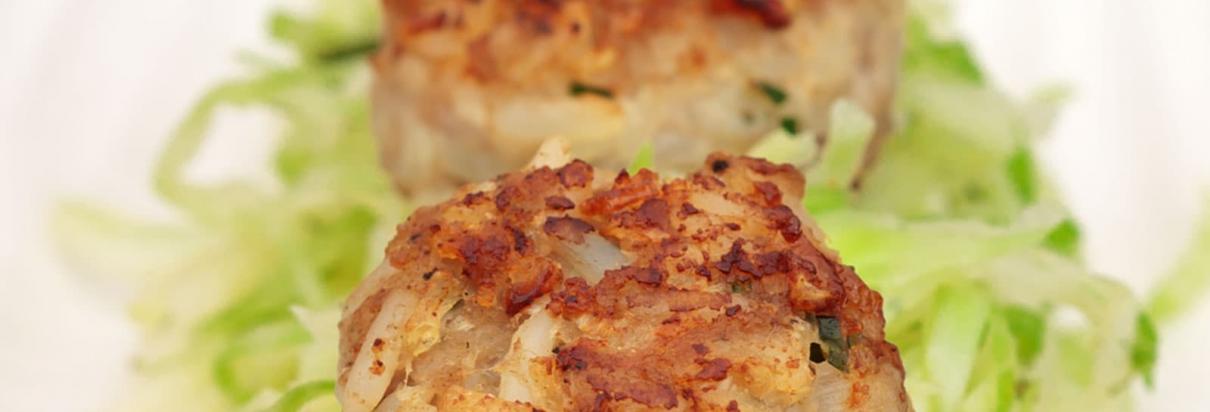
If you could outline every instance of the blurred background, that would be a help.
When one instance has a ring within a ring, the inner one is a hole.
[[[150,189],[151,167],[166,137],[204,88],[239,71],[234,56],[240,49],[273,50],[263,29],[265,14],[281,0],[214,0],[28,1],[0,0],[0,337],[0,410],[96,410],[126,383],[129,354],[137,342],[134,328],[125,321],[122,290],[113,290],[70,272],[47,241],[45,212],[58,196],[82,195],[152,215],[162,213]],[[969,0],[955,2],[954,28],[970,42],[995,83],[1022,98],[1043,85],[1065,84],[1074,91],[1040,152],[1085,232],[1084,253],[1094,270],[1122,280],[1142,295],[1184,248],[1210,187],[1210,108],[1204,100],[1210,93],[1210,2],[1199,0],[1134,1],[1018,0]],[[1202,353],[1210,341],[1210,305],[1203,305],[1163,334],[1156,390],[1140,395],[1141,410],[1198,410],[1210,404],[1210,359]],[[246,113],[220,118],[217,133],[223,137],[205,149],[198,176],[248,173],[264,163],[273,124],[264,116]]]

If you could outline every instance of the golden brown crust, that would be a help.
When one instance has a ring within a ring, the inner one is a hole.
[[[719,19],[734,19],[771,31],[783,30],[793,22],[793,11],[820,1],[770,0],[650,1],[646,0],[459,0],[438,2],[419,0],[383,0],[387,26],[385,43],[375,60],[384,65],[413,49],[418,39],[446,36],[464,50],[449,51],[451,56],[458,56],[460,73],[483,82],[510,80],[503,68],[522,64],[549,69],[558,68],[581,74],[591,74],[606,65],[616,71],[626,71],[625,64],[611,64],[612,57],[627,47],[640,44],[654,34]],[[679,58],[686,69],[704,65],[709,51],[705,49],[692,49]],[[533,47],[553,47],[565,53],[541,53],[543,62],[532,62],[526,50]]]
[[[398,231],[386,250],[388,262],[400,273],[363,294],[369,297],[342,322],[345,368],[351,363],[386,290],[400,287],[431,287],[432,282],[457,282],[464,288],[464,303],[520,323],[535,303],[558,320],[579,325],[578,336],[561,341],[549,356],[537,358],[544,370],[559,377],[564,406],[571,411],[613,406],[623,409],[692,407],[721,410],[729,404],[711,399],[719,385],[734,385],[759,394],[766,375],[833,367],[802,355],[763,357],[753,354],[805,343],[795,332],[819,317],[837,318],[847,346],[847,373],[861,376],[880,373],[888,364],[903,376],[895,347],[883,340],[882,298],[826,248],[814,227],[790,206],[801,199],[803,179],[795,169],[751,158],[714,154],[698,172],[682,178],[662,181],[648,169],[631,175],[621,171],[610,183],[583,162],[504,175],[443,204],[418,210]],[[602,237],[620,250],[629,263],[605,271],[595,283],[569,271],[552,252],[567,245],[587,245],[589,235]],[[856,409],[863,404],[863,389],[855,385],[847,402]]]
[[[491,193],[475,192],[434,208],[459,208],[458,215],[487,217],[476,222],[452,221],[423,209],[401,227],[388,248],[388,257],[395,267],[416,267],[418,262],[433,261],[431,270],[443,269],[463,275],[475,288],[478,302],[503,308],[524,303],[511,301],[506,297],[538,288],[544,290],[526,301],[548,293],[553,278],[562,281],[563,275],[555,263],[534,247],[533,242],[576,242],[575,236],[590,231],[600,232],[634,256],[634,264],[623,272],[650,264],[658,265],[662,276],[693,275],[718,283],[753,282],[756,292],[765,293],[798,309],[822,315],[854,314],[843,321],[846,332],[861,333],[864,328],[858,320],[880,312],[881,298],[859,280],[850,267],[844,266],[802,236],[801,219],[787,206],[781,203],[780,184],[795,189],[802,180],[797,171],[787,166],[776,166],[762,160],[718,154],[707,161],[708,170],[662,184],[656,174],[645,168],[633,177],[622,171],[607,189],[594,191],[562,182],[559,177],[584,168],[580,162],[555,170],[547,168],[502,176]],[[713,194],[761,212],[754,216],[718,216],[684,211],[698,209],[689,198],[700,193]],[[802,278],[820,291],[820,297],[791,297],[788,286]],[[545,203],[551,197],[586,199],[571,210],[552,210]],[[871,329],[881,331],[881,314]]]

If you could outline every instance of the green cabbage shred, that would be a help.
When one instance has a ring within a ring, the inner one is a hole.
[[[801,167],[810,181],[804,203],[837,250],[885,300],[888,340],[899,345],[907,374],[906,386],[918,411],[1130,410],[1131,388],[1141,380],[1151,383],[1157,355],[1157,325],[1184,313],[1210,286],[1210,254],[1190,253],[1170,278],[1159,286],[1146,307],[1122,285],[1088,271],[1080,259],[1080,226],[1063,208],[1034,159],[1031,143],[1043,132],[1065,92],[1054,88],[1025,104],[995,90],[964,43],[938,34],[939,17],[915,7],[909,19],[897,107],[897,128],[883,144],[879,158],[855,191],[848,179],[862,167],[862,156],[874,132],[873,120],[852,103],[840,101],[832,109],[828,142],[816,148],[813,131],[773,132],[750,153]],[[410,210],[378,166],[368,118],[366,56],[376,48],[379,19],[375,0],[313,0],[309,13],[277,13],[271,20],[271,34],[295,54],[286,62],[263,61],[246,76],[217,85],[199,101],[167,145],[155,171],[154,188],[176,215],[172,220],[150,222],[80,200],[62,201],[53,224],[63,250],[83,268],[137,288],[130,312],[144,334],[135,364],[140,378],[117,408],[132,411],[338,411],[334,388],[340,302],[377,260],[394,227]],[[215,110],[224,107],[266,107],[285,122],[270,166],[272,185],[249,178],[205,185],[188,180],[184,171],[205,141]],[[649,168],[656,160],[645,145],[629,169]],[[1210,223],[1196,241],[1202,250],[1210,250]]]

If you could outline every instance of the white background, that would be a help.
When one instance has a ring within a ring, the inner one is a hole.
[[[68,272],[45,241],[45,213],[53,200],[65,194],[83,194],[127,208],[155,213],[155,202],[148,190],[151,163],[168,133],[192,101],[216,80],[239,72],[233,58],[238,49],[267,50],[262,23],[274,0],[48,0],[34,1],[0,0],[0,411],[95,411],[123,385],[128,353],[138,340],[122,313],[121,294]],[[1202,0],[1105,1],[1087,0],[961,1],[956,17],[958,29],[975,45],[992,78],[1012,93],[1023,97],[1039,86],[1061,80],[1077,91],[1042,148],[1043,158],[1084,227],[1086,254],[1095,269],[1123,280],[1143,294],[1189,238],[1196,213],[1210,190],[1210,31],[1210,2]],[[1158,389],[1140,397],[1143,410],[1205,410],[1210,404],[1210,356],[1210,305],[1202,305],[1195,314],[1164,331]],[[228,142],[212,168],[224,170],[257,167],[256,151],[239,147],[266,147],[263,124],[238,124],[223,129]]]

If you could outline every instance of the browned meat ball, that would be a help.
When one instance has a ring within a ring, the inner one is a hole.
[[[742,153],[762,137],[787,124],[822,139],[831,105],[842,98],[857,103],[877,119],[880,130],[887,129],[902,37],[904,0],[385,0],[386,29],[383,46],[374,58],[373,117],[384,163],[403,192],[426,200],[446,196],[460,184],[481,181],[522,166],[545,138],[562,137],[571,142],[571,154],[596,166],[615,169],[624,165],[644,142],[651,142],[661,168],[681,172],[690,170],[711,151]]]
[[[449,201],[414,212],[387,247],[385,261],[347,300],[341,324],[341,357],[338,392],[345,411],[646,411],[903,411],[912,409],[902,383],[904,374],[896,347],[884,340],[882,301],[824,242],[823,234],[800,209],[804,180],[793,168],[756,159],[713,154],[701,169],[682,178],[663,180],[647,169],[634,174],[604,172],[578,160],[567,163],[554,156],[543,157],[545,164],[463,188]]]

